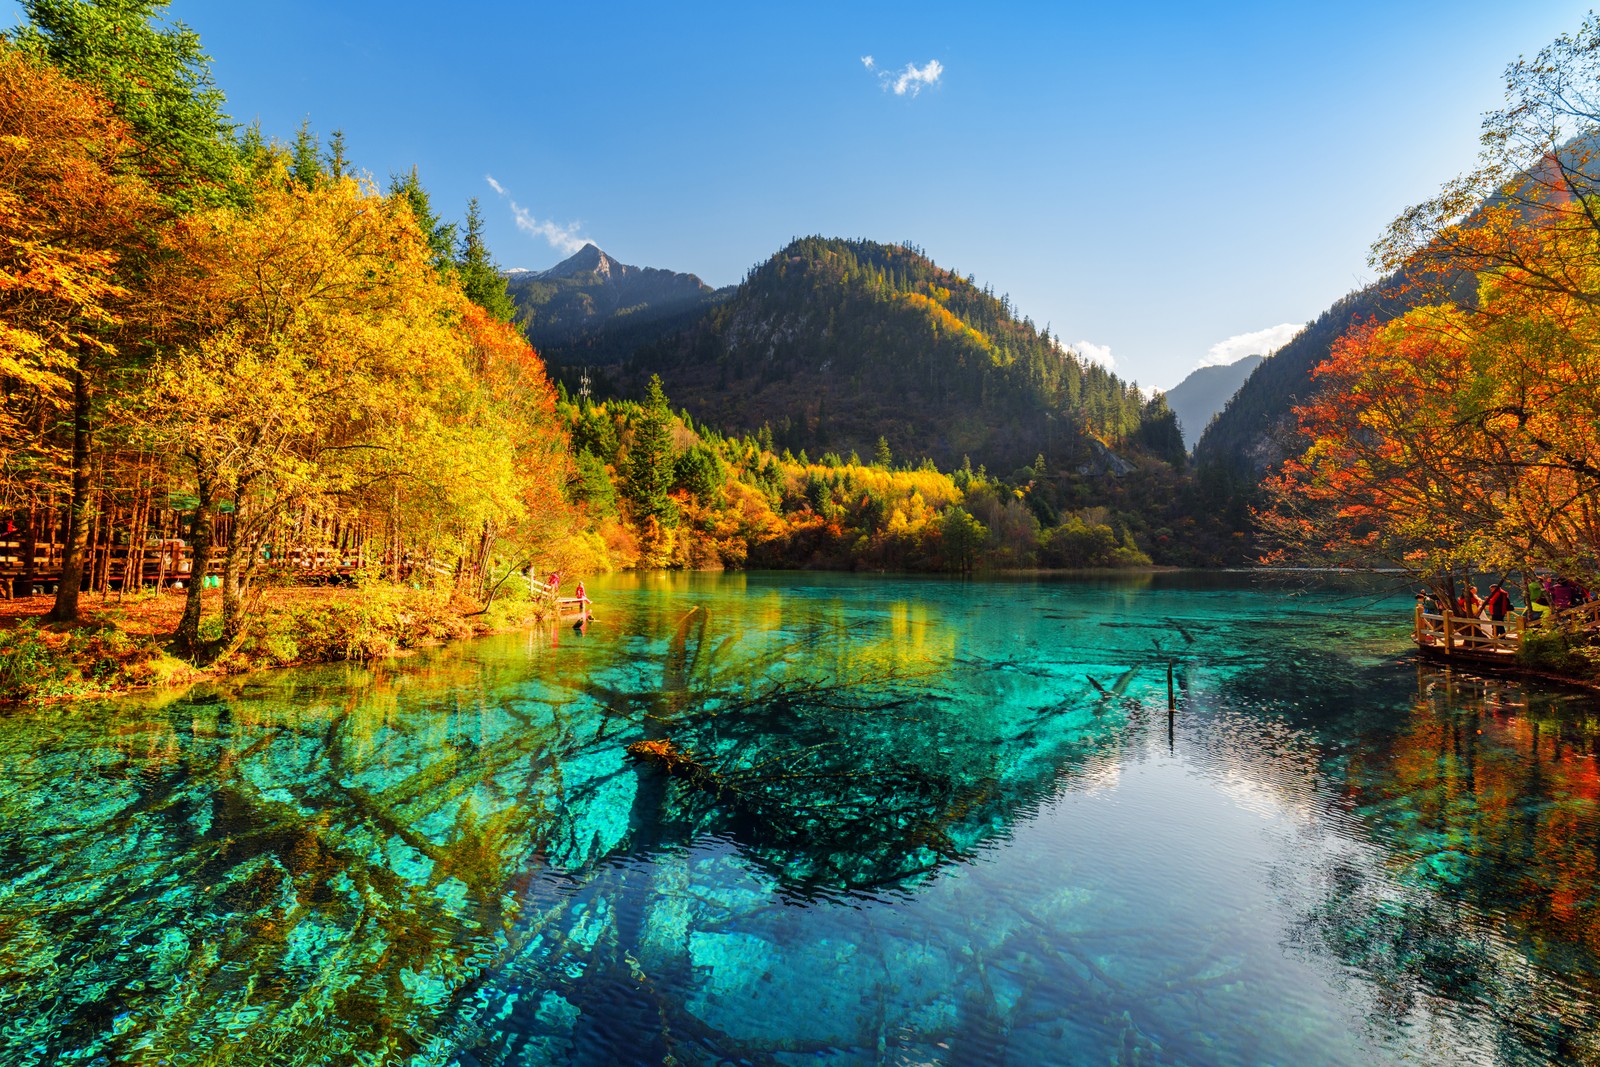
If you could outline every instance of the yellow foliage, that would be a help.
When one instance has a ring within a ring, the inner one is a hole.
[[[899,298],[913,307],[923,310],[938,327],[948,332],[968,339],[985,348],[989,348],[989,341],[986,336],[968,325],[936,300],[920,293],[911,292],[900,294]],[[948,299],[948,290],[941,290],[946,294],[944,299]]]

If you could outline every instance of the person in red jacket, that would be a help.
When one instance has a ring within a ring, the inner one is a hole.
[[[1489,595],[1484,603],[1484,607],[1490,619],[1494,621],[1494,635],[1498,637],[1505,635],[1504,619],[1511,609],[1511,599],[1501,583],[1497,582],[1491,585]]]

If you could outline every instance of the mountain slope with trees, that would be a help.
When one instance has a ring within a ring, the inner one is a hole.
[[[1266,357],[1260,354],[1247,356],[1231,364],[1201,367],[1192,372],[1165,394],[1167,403],[1177,418],[1186,446],[1193,448],[1210,422],[1226,405],[1247,378]]]
[[[1112,463],[1105,450],[1131,449],[1181,464],[1184,450],[1175,420],[1165,404],[1062,346],[1058,338],[1017,313],[1008,299],[934,263],[914,247],[808,236],[797,240],[751,271],[734,293],[687,328],[639,348],[623,370],[634,381],[657,372],[696,420],[732,431],[767,431],[780,448],[870,453],[881,436],[895,455],[929,459],[948,469],[969,460],[1008,472],[1042,458],[1047,468],[1097,470]]]

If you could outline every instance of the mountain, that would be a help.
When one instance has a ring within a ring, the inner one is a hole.
[[[777,447],[869,455],[881,435],[900,460],[930,458],[947,469],[967,458],[1004,474],[1044,457],[1048,469],[1107,469],[1106,447],[1143,450],[1182,462],[1182,441],[1164,401],[1150,399],[1100,366],[1086,362],[1017,314],[1009,302],[906,246],[813,237],[795,241],[750,272],[743,284],[689,325],[638,349],[619,375],[635,385],[659,372],[670,397],[700,421],[727,431],[771,430]]]
[[[643,336],[655,336],[649,325],[699,312],[717,297],[716,292],[696,275],[622,264],[591,243],[557,265],[545,271],[507,271],[507,287],[527,325],[528,339],[552,362],[572,362],[566,348],[581,353],[598,336],[621,335],[620,347],[631,348],[629,340],[644,327]]]
[[[1186,448],[1192,449],[1213,417],[1219,413],[1253,371],[1266,357],[1259,355],[1250,355],[1232,364],[1202,367],[1194,371],[1176,386],[1165,393],[1167,403],[1176,415]]]
[[[1333,345],[1353,324],[1373,318],[1387,320],[1426,298],[1416,291],[1393,295],[1401,288],[1392,276],[1341,298],[1277,352],[1261,361],[1201,436],[1194,450],[1197,465],[1223,467],[1252,482],[1301,448],[1294,408],[1310,397],[1314,388],[1313,369],[1329,356]]]
[[[1467,258],[1454,256],[1447,244],[1423,250],[1411,267],[1342,297],[1281,349],[1260,364],[1203,434],[1194,449],[1197,465],[1225,470],[1251,484],[1305,445],[1297,434],[1293,408],[1311,396],[1314,385],[1312,370],[1330,355],[1333,344],[1355,323],[1373,319],[1384,322],[1422,304],[1446,299],[1466,307],[1476,302],[1478,275],[1460,266]],[[1587,133],[1569,141],[1552,157],[1546,156],[1467,215],[1467,225],[1491,207],[1523,204],[1523,212],[1531,215],[1535,204],[1563,200],[1571,194],[1600,191],[1600,133]]]

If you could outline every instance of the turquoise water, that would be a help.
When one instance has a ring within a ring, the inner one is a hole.
[[[1406,652],[1408,599],[1371,588],[1264,585],[1228,576],[989,582],[788,575],[626,576],[591,584],[596,621],[475,642],[368,669],[331,667],[271,673],[191,692],[4,714],[0,733],[0,1064],[1370,1064],[1600,1064],[1600,705],[1589,696],[1420,668]],[[676,764],[629,755],[637,742],[657,742]],[[1168,664],[1178,710],[1168,717]]]

